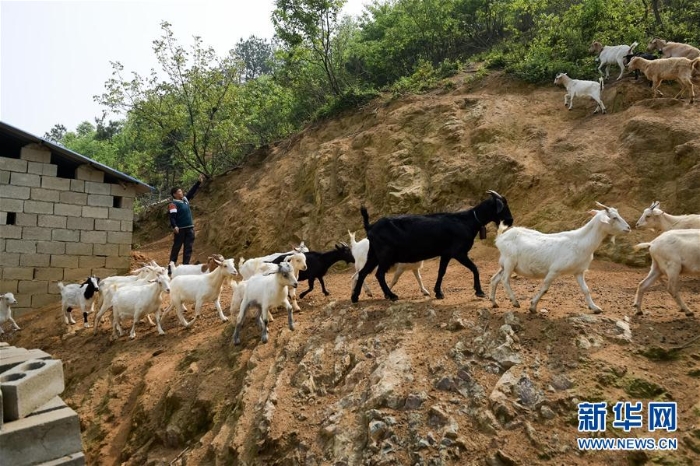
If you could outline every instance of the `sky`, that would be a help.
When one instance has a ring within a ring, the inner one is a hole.
[[[72,1],[13,1],[1,0],[0,5],[0,121],[41,137],[58,123],[73,131],[82,121],[94,122],[94,117],[102,115],[103,107],[93,101],[93,96],[104,93],[104,84],[111,76],[111,61],[121,61],[126,73],[133,71],[145,75],[158,66],[151,42],[161,36],[160,22],[168,21],[179,43],[187,48],[193,43],[192,36],[200,36],[204,44],[213,47],[221,57],[241,39],[253,35],[270,39],[275,32],[270,18],[275,0],[220,0]],[[348,0],[343,13],[358,17],[369,0]]]

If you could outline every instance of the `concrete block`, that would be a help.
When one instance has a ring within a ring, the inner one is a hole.
[[[17,309],[23,307],[30,307],[31,303],[31,297],[30,295],[18,294],[19,295],[15,295],[16,301],[17,299],[17,304],[12,307],[15,317],[19,316]]]
[[[103,231],[81,231],[81,242],[90,243],[103,244],[107,242],[107,232]]]
[[[72,230],[54,229],[52,232],[51,240],[56,241],[76,242],[80,241],[80,231],[76,230]]]
[[[60,203],[67,204],[79,205],[83,206],[87,204],[87,194],[83,193],[79,193],[70,191],[62,191],[59,198]]]
[[[112,184],[104,183],[98,183],[89,181],[85,181],[85,192],[89,194],[111,195],[112,191],[111,186],[113,186]]]
[[[46,294],[48,291],[48,281],[42,280],[37,280],[35,279],[30,281],[28,280],[20,280],[18,284],[18,294],[26,294],[30,295],[41,294]]]
[[[20,239],[21,237],[23,227],[15,225],[0,225],[0,238],[13,239]]]
[[[38,226],[38,214],[16,213],[16,220],[15,224],[19,226],[34,227]]]
[[[5,184],[0,186],[0,198],[17,199],[21,199],[25,200],[30,198],[31,192],[31,187],[27,186]]]
[[[79,264],[78,256],[63,255],[52,255],[50,261],[50,266],[58,268],[58,267],[63,268],[77,268]]]
[[[93,247],[93,254],[97,256],[119,256],[119,245],[113,244],[95,244]]]
[[[61,191],[42,188],[31,188],[30,199],[33,200],[51,202],[56,202],[60,197]]]
[[[14,307],[13,305],[13,314],[15,318],[21,317],[26,314],[28,314],[36,310],[30,307]]]
[[[0,375],[16,366],[32,359],[53,359],[50,355],[38,349],[33,349],[29,350],[23,349],[25,352],[18,352],[11,355],[9,353],[6,357],[4,351],[0,360]]]
[[[41,188],[62,191],[66,191],[70,190],[71,179],[65,178],[59,178],[52,176],[48,176],[44,175],[41,179]]]
[[[3,460],[3,464],[15,466],[24,466],[35,465],[59,459],[82,451],[82,444],[80,434],[80,424],[77,412],[67,407],[21,419],[5,424],[0,435],[0,456]]]
[[[64,268],[64,281],[68,281],[72,282],[83,281],[92,274],[92,270],[85,268],[81,269],[77,268],[71,268]],[[103,277],[103,275],[98,275],[99,277]]]
[[[100,277],[107,277],[115,275],[122,274],[126,273],[129,270],[122,270],[111,268],[96,268],[91,270],[91,274]]]
[[[4,157],[0,157],[0,170],[13,172],[27,173],[27,160],[16,159]]]
[[[3,395],[3,413],[5,422],[13,421],[25,417],[63,392],[64,388],[64,379],[61,360],[40,360],[27,361],[0,375],[1,388]]]
[[[49,214],[53,214],[54,203],[41,201],[26,200],[24,203],[24,212],[26,213]]]
[[[0,264],[2,264],[2,267],[18,267],[19,263],[20,253],[0,252]]]
[[[63,457],[54,460],[39,464],[36,466],[85,466],[86,462],[83,452],[77,452],[72,454],[63,456]]]
[[[49,288],[49,292],[51,292],[52,282],[63,280],[63,268],[45,267],[38,267],[34,269],[34,278],[37,280],[45,280],[50,282]],[[52,285],[55,286],[55,284]]]
[[[50,264],[51,255],[47,254],[22,254],[20,257],[20,267],[48,267]],[[32,270],[32,276],[33,274],[33,268]]]
[[[132,233],[128,232],[115,232],[109,231],[111,232],[107,232],[107,242],[111,244],[131,244],[132,240]]]
[[[123,197],[122,200],[121,209],[126,209],[133,210],[134,204],[134,198],[128,197]]]
[[[5,252],[6,239],[2,238],[1,240],[0,238],[0,252]]]
[[[67,221],[67,228],[77,230],[95,230],[95,219],[91,218],[77,217],[70,217]]]
[[[28,162],[28,167],[27,172],[31,174],[35,174],[45,176],[49,176],[56,177],[57,173],[58,166],[53,164],[33,162]]]
[[[59,228],[66,228],[67,224],[67,217],[65,216],[47,215],[43,215],[38,217],[38,226],[42,227]]]
[[[37,242],[30,240],[25,240],[9,239],[6,243],[6,251],[13,253],[29,253],[33,254],[37,252]]]
[[[95,256],[77,256],[79,260],[79,268],[105,268],[105,257]]]
[[[4,359],[27,355],[28,356],[29,350],[23,348],[11,346],[9,347],[4,347],[0,353],[0,357]]]
[[[3,280],[33,280],[33,267],[2,267],[2,276]]]
[[[113,207],[113,196],[109,195],[92,194],[88,194],[87,205],[91,206],[106,207]]]
[[[48,289],[47,293],[50,295],[60,295],[60,290],[57,285],[57,283],[58,279],[50,279],[48,282]],[[61,274],[63,273],[63,269],[51,268],[49,269],[56,270],[61,270]]]
[[[88,165],[80,165],[76,170],[76,179],[80,180],[91,181],[100,183],[104,182],[104,172],[98,170],[93,168]]]
[[[134,198],[136,195],[135,185],[130,183],[128,184],[110,184],[111,191],[110,194],[116,196]]]
[[[82,216],[82,211],[83,207],[78,205],[62,204],[54,204],[54,214],[57,215],[72,217],[78,217]]]
[[[0,198],[0,210],[4,212],[23,212],[25,200],[17,199]]]
[[[0,224],[7,224],[7,212],[0,212]]]
[[[109,218],[109,210],[107,207],[103,207],[85,206],[82,210],[82,216],[88,218],[99,218],[104,219]]]
[[[27,173],[32,174],[36,174],[41,175],[43,170],[42,167],[43,164],[36,162],[28,162],[27,167]]]
[[[121,221],[117,220],[103,219],[99,219],[95,221],[94,229],[102,231],[121,231]]]
[[[29,416],[36,415],[55,410],[64,408],[69,406],[58,396],[55,396],[49,401],[32,412]]]
[[[66,243],[62,242],[54,241],[39,241],[37,243],[36,252],[42,254],[53,254],[60,255],[66,253]]]
[[[121,221],[121,231],[124,232],[133,232],[133,222],[131,221]]]
[[[57,296],[57,294],[39,294],[31,296],[31,308],[35,310],[42,307],[49,305],[54,305],[61,302],[60,296]]]
[[[93,255],[93,249],[94,245],[90,243],[66,243],[66,255]]]
[[[133,221],[133,209],[113,208],[109,208],[109,218],[111,219],[118,220]]]
[[[70,190],[74,192],[78,192],[83,193],[85,192],[85,181],[76,179],[72,179],[70,183]]]
[[[106,257],[105,267],[109,268],[122,269],[130,269],[131,259],[130,257]]]
[[[49,149],[36,143],[31,143],[21,148],[20,159],[25,160],[29,162],[50,163],[51,153]]]
[[[10,171],[0,170],[0,184],[9,184],[10,176]]]
[[[42,172],[42,176],[49,176],[56,177],[57,175],[58,165],[50,164],[42,164],[43,171]]]
[[[0,282],[0,290],[2,290],[2,292],[12,292],[13,294],[17,294],[17,292],[18,280],[12,280],[14,279],[7,280],[3,278]],[[13,312],[14,310],[14,305],[13,307]]]
[[[10,179],[10,185],[18,186],[37,187],[41,187],[41,179],[40,175],[27,173],[12,172]]]
[[[131,244],[120,244],[119,247],[119,256],[129,256],[130,258],[131,248]]]
[[[46,227],[23,227],[22,234],[22,240],[31,240],[46,241],[51,240],[52,236],[53,229]]]

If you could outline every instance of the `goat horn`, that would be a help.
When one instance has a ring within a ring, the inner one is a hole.
[[[486,192],[495,196],[502,199],[503,197],[498,193],[492,190],[487,190]]]
[[[601,203],[597,201],[596,200],[596,205],[606,210],[607,211],[609,211],[610,208]]]
[[[650,208],[653,210],[654,209],[658,207],[659,207],[660,203],[660,201],[656,201],[654,202],[653,202]]]

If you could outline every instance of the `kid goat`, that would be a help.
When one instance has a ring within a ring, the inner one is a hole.
[[[576,230],[550,234],[545,234],[538,231],[516,226],[506,230],[501,225],[495,243],[501,254],[499,261],[500,268],[490,281],[490,298],[494,307],[498,307],[495,298],[497,284],[502,281],[512,303],[515,308],[521,307],[510,286],[510,276],[514,272],[522,276],[545,279],[542,286],[531,302],[530,312],[536,312],[538,302],[546,292],[554,279],[563,274],[573,274],[579,283],[589,307],[595,313],[599,313],[603,310],[594,304],[584,278],[584,273],[588,268],[593,258],[593,253],[607,236],[631,231],[629,226],[616,209],[596,202],[603,210],[590,210],[593,217],[587,224]]]
[[[437,299],[443,299],[441,284],[450,260],[455,259],[472,271],[474,278],[474,288],[477,296],[485,297],[480,284],[478,269],[467,255],[479,230],[491,222],[503,222],[507,225],[512,225],[513,219],[505,198],[494,191],[487,191],[491,197],[471,209],[454,213],[439,213],[423,215],[405,215],[381,218],[370,226],[367,210],[362,206],[361,211],[364,225],[370,245],[367,258],[367,262],[360,272],[351,297],[353,303],[357,302],[366,276],[377,268],[376,276],[386,299],[397,300],[398,296],[389,289],[385,279],[385,275],[393,264],[418,262],[435,257],[440,257],[438,277],[434,289]]]
[[[700,229],[700,215],[695,214],[683,215],[672,215],[662,211],[659,207],[659,201],[655,201],[647,208],[643,212],[635,227],[642,230],[646,228],[659,231],[663,231],[683,229]]]
[[[560,73],[555,76],[554,84],[557,85],[561,84],[566,88],[567,92],[564,98],[564,104],[571,111],[573,104],[573,98],[579,96],[589,96],[598,103],[594,114],[601,110],[604,115],[606,110],[601,98],[601,93],[604,88],[602,76],[598,82],[582,80],[572,79],[565,73]]]
[[[1,326],[5,321],[9,320],[12,324],[15,330],[20,330],[20,328],[17,324],[12,317],[12,311],[9,305],[17,304],[17,302],[12,292],[10,292],[0,295],[0,334],[4,333]]]
[[[83,284],[73,284],[65,285],[61,282],[57,283],[62,299],[62,308],[64,319],[66,324],[75,324],[75,321],[70,313],[72,308],[79,307],[83,314],[85,328],[89,327],[87,316],[89,310],[91,313],[94,303],[95,295],[99,290],[99,278],[90,275]]]

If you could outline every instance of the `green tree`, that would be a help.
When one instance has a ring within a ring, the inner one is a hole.
[[[271,74],[273,69],[273,48],[271,43],[264,39],[259,38],[252,34],[247,40],[241,39],[234,48],[233,54],[244,63],[243,78],[247,82],[262,76]]]
[[[49,141],[60,144],[67,132],[67,128],[61,124],[55,124],[50,131],[44,134],[43,138]]]

